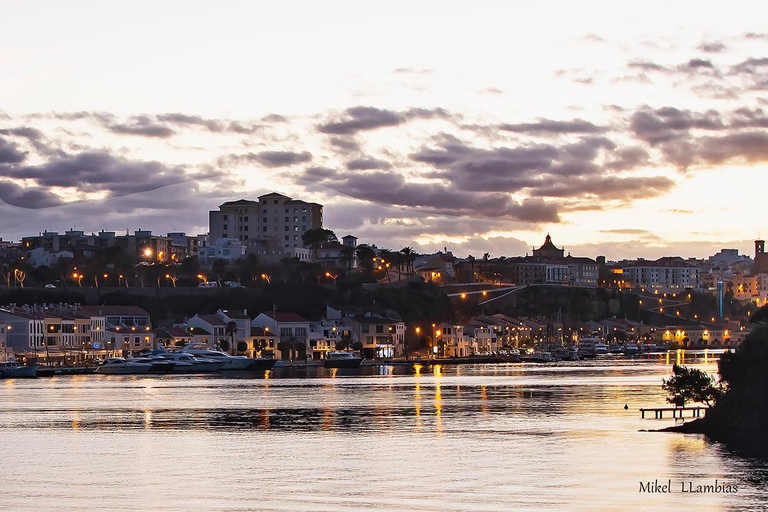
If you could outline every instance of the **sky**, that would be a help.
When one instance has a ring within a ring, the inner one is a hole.
[[[542,244],[546,234],[573,256],[621,258],[705,257],[727,247],[752,255],[754,239],[768,235],[763,226],[768,156],[768,6],[762,2],[641,2],[400,2],[306,1],[132,2],[0,0],[0,238],[14,240],[46,230],[207,232],[208,212],[223,202],[273,192],[324,204],[324,227],[382,247],[430,252],[446,248],[459,256],[519,256]]]

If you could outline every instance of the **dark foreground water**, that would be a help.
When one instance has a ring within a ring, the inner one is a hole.
[[[625,510],[762,510],[768,503],[768,465],[734,453],[699,436],[639,431],[671,425],[671,421],[640,420],[639,407],[665,404],[660,385],[679,353],[642,360],[604,359],[587,363],[566,363],[554,366],[492,365],[401,368],[381,367],[356,370],[280,370],[246,378],[169,376],[151,377],[90,376],[0,381],[0,510],[113,511],[383,510],[394,511]],[[737,487],[738,493],[681,493],[681,486],[713,485],[716,481]],[[672,493],[640,493],[640,483],[657,480],[663,485],[672,480]],[[688,361],[714,374],[714,360],[697,357]]]

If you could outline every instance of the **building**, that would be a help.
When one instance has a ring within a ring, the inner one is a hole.
[[[240,240],[231,238],[227,239],[223,238],[215,239],[214,244],[198,249],[198,263],[201,268],[210,269],[215,261],[220,260],[224,261],[229,265],[246,256],[247,247]]]
[[[641,287],[653,289],[672,290],[689,288],[698,289],[702,286],[698,266],[679,257],[663,257],[656,260],[647,260],[641,259],[625,262],[613,270],[615,274],[620,274],[627,285],[631,287]]]
[[[211,241],[232,238],[245,242],[255,239],[265,239],[269,237],[276,237],[283,248],[303,248],[302,235],[309,230],[323,227],[323,205],[302,201],[277,193],[271,193],[259,197],[256,201],[243,199],[227,202],[219,206],[219,211],[209,211],[209,237]]]
[[[295,344],[303,344],[305,348],[305,352],[309,353],[309,341],[310,321],[295,313],[289,312],[267,312],[259,315],[251,321],[251,328],[260,328],[275,334],[279,337],[278,344],[281,342],[291,342]],[[277,357],[285,358],[289,354],[283,354],[276,344],[275,348]]]

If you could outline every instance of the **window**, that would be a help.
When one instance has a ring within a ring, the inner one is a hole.
[[[268,231],[268,227],[266,226],[263,227],[263,232],[267,232]]]
[[[223,230],[227,230],[228,229],[228,225],[226,224],[223,225]]]
[[[298,226],[294,226],[293,230],[296,232],[298,232]]]
[[[289,235],[285,235],[285,241],[288,241],[289,239]]]
[[[382,325],[376,325],[376,333],[379,334],[383,333],[384,331],[384,326]]]
[[[267,209],[264,209],[263,208],[262,213],[265,214],[267,213]]]
[[[278,201],[276,200],[274,200],[273,204],[277,205],[278,203]]]
[[[248,218],[246,215],[244,218],[245,223],[246,222],[248,222]]]
[[[228,234],[226,232],[221,235],[225,238],[228,238]],[[213,255],[214,253],[212,252],[209,254]]]
[[[294,235],[293,240],[296,241],[298,240],[298,235]]]
[[[134,337],[134,346],[136,347],[140,347],[141,345],[140,337]]]
[[[223,221],[227,221],[228,220],[228,216],[226,215],[227,214],[223,215]]]
[[[266,217],[265,216],[262,220],[263,223],[267,223],[268,222]]]
[[[370,326],[368,325],[362,325],[361,328],[361,332],[364,333],[369,333]]]
[[[305,231],[307,231],[307,227],[304,225],[303,224],[302,229],[303,233]]]
[[[289,231],[289,226],[286,226],[284,227],[285,231]]]
[[[298,217],[294,217],[294,218],[293,222],[296,223],[298,222]]]
[[[288,223],[289,221],[289,217],[285,217],[285,222]]]
[[[302,208],[302,213],[306,213],[307,212],[307,208]]]
[[[244,231],[248,231],[248,225],[247,225],[245,226],[244,227]]]
[[[306,222],[307,218],[306,216],[302,216],[302,222]]]
[[[288,213],[289,211],[289,209],[287,208],[285,208],[285,213]]]

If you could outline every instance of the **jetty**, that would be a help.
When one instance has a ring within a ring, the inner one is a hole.
[[[654,419],[663,419],[664,412],[672,412],[672,417],[675,419],[683,419],[686,411],[691,411],[691,418],[701,418],[701,412],[703,409],[705,415],[709,407],[699,406],[693,407],[667,407],[645,408],[640,408],[641,415],[641,419],[645,419],[646,412],[654,412]]]

